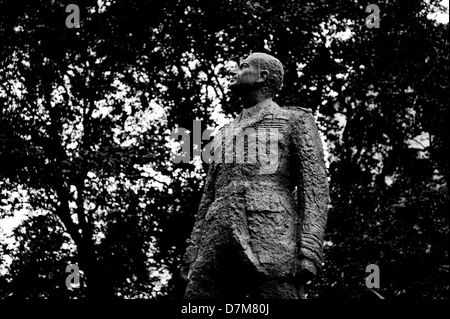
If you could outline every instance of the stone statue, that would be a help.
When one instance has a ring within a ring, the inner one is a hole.
[[[304,297],[303,284],[314,277],[321,268],[324,230],[326,225],[329,196],[322,144],[313,116],[308,109],[297,107],[281,107],[271,100],[282,85],[284,71],[281,62],[272,56],[262,53],[253,53],[231,71],[233,75],[229,88],[232,92],[239,95],[243,103],[243,110],[235,120],[221,128],[212,143],[213,158],[210,164],[202,198],[189,244],[183,259],[181,273],[187,284],[184,298],[188,299],[254,298],[298,299]]]

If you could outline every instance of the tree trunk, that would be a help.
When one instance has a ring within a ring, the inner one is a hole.
[[[111,299],[115,297],[111,282],[108,279],[107,269],[104,268],[98,259],[93,242],[88,239],[83,239],[81,244],[77,244],[80,268],[84,273],[84,277],[86,288],[86,299]]]

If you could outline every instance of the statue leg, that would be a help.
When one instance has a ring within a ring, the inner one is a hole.
[[[222,295],[212,281],[208,280],[197,280],[193,279],[195,280],[190,280],[186,288],[184,299],[223,299]]]
[[[220,256],[221,248],[220,242],[217,242],[217,232],[219,232],[222,227],[215,226],[210,228],[206,237],[205,243],[199,250],[197,258],[192,265],[188,275],[189,279],[184,296],[185,299],[216,299],[223,298],[223,295],[221,286],[223,273],[222,264]]]
[[[249,259],[250,250],[248,233],[246,229],[245,214],[245,203],[242,196],[233,193],[228,196],[214,203],[207,214],[203,231],[205,235],[202,239],[202,246],[199,250],[197,257],[191,266],[189,274],[189,281],[187,285],[184,298],[189,299],[211,299],[234,298],[244,298],[248,293],[249,282],[250,278],[249,273],[254,273],[255,267]]]
[[[257,295],[255,297],[258,299],[303,299],[302,287],[299,287],[296,282],[292,279],[288,278],[272,277],[266,277],[259,281],[257,291],[256,290]]]

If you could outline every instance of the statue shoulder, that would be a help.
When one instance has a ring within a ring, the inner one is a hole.
[[[306,119],[313,118],[313,114],[311,109],[306,108],[297,106],[288,106],[282,108],[287,111],[285,112],[288,113],[290,118],[293,119],[300,119],[304,120]]]
[[[284,106],[283,108],[288,110],[289,111],[293,113],[301,113],[302,115],[311,114],[312,114],[312,110],[311,109],[298,106]]]

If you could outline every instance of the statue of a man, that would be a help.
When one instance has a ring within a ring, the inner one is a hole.
[[[182,276],[188,281],[184,298],[193,299],[247,298],[269,298],[292,299],[303,298],[303,284],[313,278],[321,268],[324,230],[326,225],[329,196],[322,144],[313,116],[309,110],[298,107],[281,107],[271,100],[282,85],[284,71],[281,62],[274,57],[263,53],[253,53],[232,70],[233,76],[229,87],[232,92],[240,96],[244,108],[237,118],[220,129],[212,143],[213,156],[209,168],[202,198],[194,227],[187,250],[182,262]]]

